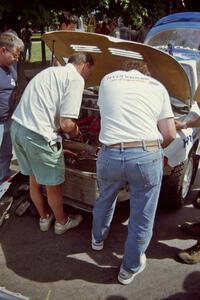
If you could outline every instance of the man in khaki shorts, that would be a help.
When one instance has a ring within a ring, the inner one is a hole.
[[[82,215],[69,216],[65,215],[63,208],[62,184],[65,179],[65,167],[61,139],[59,135],[60,129],[74,138],[80,135],[79,129],[74,120],[78,118],[82,99],[82,95],[84,88],[84,79],[87,79],[93,69],[94,63],[92,56],[87,53],[76,53],[70,57],[66,66],[51,67],[44,70],[35,76],[28,84],[22,96],[21,100],[12,117],[13,123],[11,130],[11,135],[18,162],[22,173],[29,176],[30,192],[31,198],[37,209],[40,216],[39,226],[42,231],[47,231],[55,217],[55,224],[54,228],[56,234],[61,234],[74,227],[78,226],[82,219]],[[46,202],[41,191],[41,185],[46,186],[48,205]]]

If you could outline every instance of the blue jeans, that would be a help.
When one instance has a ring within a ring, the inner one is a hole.
[[[11,174],[10,168],[10,164],[12,157],[12,145],[10,133],[10,127],[12,122],[13,121],[9,120],[8,121],[0,125],[2,130],[0,130],[0,154],[0,182],[2,182],[3,181],[5,177],[9,177]]]
[[[163,172],[163,152],[161,148],[153,151],[149,151],[142,148],[128,148],[124,149],[110,148],[103,146],[99,152],[97,163],[97,175],[99,187],[99,196],[96,201],[93,211],[93,227],[92,232],[95,239],[100,242],[106,239],[109,231],[115,208],[117,196],[120,189],[128,182],[130,197],[130,214],[128,228],[128,234],[125,245],[124,257],[122,262],[124,269],[130,272],[136,272],[139,268],[141,254],[145,252],[151,240],[155,214],[157,206],[162,178]]]

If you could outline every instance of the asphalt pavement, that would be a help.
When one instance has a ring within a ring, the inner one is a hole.
[[[184,264],[178,261],[177,255],[179,251],[195,244],[195,240],[180,231],[178,225],[186,221],[200,221],[200,211],[189,204],[179,211],[169,211],[158,209],[156,216],[153,238],[147,251],[147,265],[145,270],[135,278],[134,282],[127,286],[120,285],[117,281],[117,276],[123,253],[124,242],[127,234],[127,224],[129,212],[128,204],[122,203],[118,207],[114,217],[111,231],[103,251],[97,252],[91,250],[90,241],[92,217],[90,213],[82,212],[84,219],[79,227],[71,230],[60,236],[54,234],[53,227],[47,232],[41,232],[38,227],[38,219],[29,212],[20,217],[15,215],[13,207],[8,218],[0,229],[0,287],[4,287],[9,291],[22,294],[32,300],[133,300],[190,300],[200,300],[200,264],[192,265]],[[193,193],[197,193],[199,178],[198,176],[193,188]],[[66,206],[66,210],[73,213],[78,211]]]

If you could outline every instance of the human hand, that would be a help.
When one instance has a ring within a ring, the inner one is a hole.
[[[82,142],[83,142],[83,138],[80,130],[77,124],[75,124],[75,126],[74,130],[69,133],[71,139],[75,141]]]
[[[80,131],[79,130],[79,134],[75,137],[72,138],[74,142],[75,141],[83,143],[84,142],[83,137]]]
[[[175,126],[177,130],[179,130],[183,128],[183,122],[175,120]]]

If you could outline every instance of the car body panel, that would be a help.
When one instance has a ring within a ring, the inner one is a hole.
[[[180,64],[172,57],[162,51],[146,45],[129,41],[122,40],[102,35],[91,33],[87,33],[63,31],[57,31],[53,32],[47,33],[42,36],[43,40],[48,46],[62,65],[66,64],[66,58],[73,54],[76,51],[81,51],[90,52],[93,56],[95,60],[95,70],[91,77],[87,80],[86,86],[98,86],[103,76],[113,71],[121,69],[122,64],[125,59],[137,59],[146,60],[152,76],[164,84],[170,95],[183,101],[186,101],[191,98],[191,93],[190,84],[187,76]]]
[[[164,17],[163,17],[156,22],[153,27],[155,27],[169,23],[180,23],[184,22],[185,23],[189,22],[189,23],[193,22],[196,23],[200,22],[200,13],[198,12],[181,12],[179,13],[175,13],[168,15]],[[178,26],[179,25],[175,26],[178,27]]]

